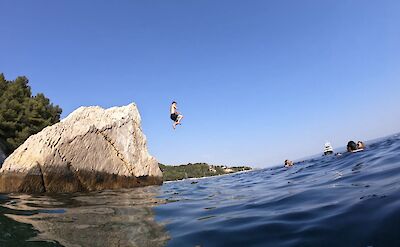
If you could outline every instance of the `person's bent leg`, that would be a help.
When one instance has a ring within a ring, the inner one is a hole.
[[[180,124],[182,124],[179,122],[183,119],[183,115],[178,115],[177,119],[177,123]]]

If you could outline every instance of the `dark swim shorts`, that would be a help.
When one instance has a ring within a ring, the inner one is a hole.
[[[178,116],[179,115],[175,113],[170,115],[171,120],[175,121],[176,123]]]

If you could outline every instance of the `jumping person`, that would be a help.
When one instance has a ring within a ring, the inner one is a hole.
[[[183,115],[181,115],[177,110],[177,103],[174,101],[173,101],[170,107],[170,119],[174,121],[173,125],[173,129],[175,129],[177,124],[178,125],[182,123],[179,122],[183,119]]]

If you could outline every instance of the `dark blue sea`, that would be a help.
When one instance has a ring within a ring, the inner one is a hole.
[[[289,168],[278,167],[217,177],[166,183],[162,186],[153,186],[128,190],[98,192],[94,193],[61,194],[56,196],[12,194],[0,196],[0,246],[157,246],[261,246],[284,247],[304,246],[331,247],[345,246],[354,247],[400,247],[400,135],[395,135],[390,137],[367,143],[365,151],[351,154],[345,153],[341,156],[329,156],[310,159]]]

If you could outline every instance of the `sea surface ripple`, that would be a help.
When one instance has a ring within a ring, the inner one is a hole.
[[[69,194],[53,196],[47,195],[29,195],[13,194],[0,196],[0,246],[205,246],[272,246],[276,247],[309,246],[326,246],[395,247],[400,246],[400,137],[395,135],[390,137],[368,143],[365,151],[353,154],[345,153],[341,156],[330,156],[314,158],[297,164],[290,168],[277,167],[230,175],[201,179],[195,179],[166,183],[162,186],[153,186],[128,190]]]
[[[400,137],[396,136],[370,144],[364,152],[323,157],[306,161],[288,169],[281,167],[200,180],[196,183],[190,180],[165,184],[163,188],[162,197],[170,203],[156,208],[157,221],[166,222],[168,232],[172,237],[167,246],[327,246],[400,246]]]

